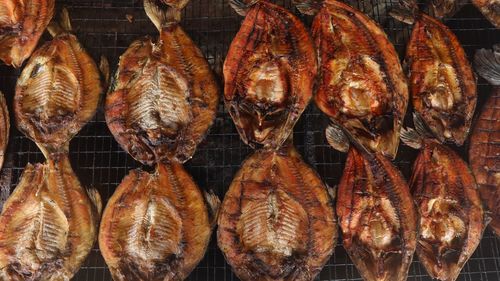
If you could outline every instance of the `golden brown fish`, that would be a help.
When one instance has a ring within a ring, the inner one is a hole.
[[[47,158],[46,164],[27,165],[18,185],[3,207],[0,219],[0,280],[37,281],[69,281],[77,271],[89,253],[96,239],[98,222],[101,205],[97,191],[83,189],[72,169],[68,156],[69,141],[94,114],[101,91],[98,69],[90,57],[79,44],[75,36],[70,34],[69,18],[66,10],[63,10],[62,27],[54,24],[52,28],[55,38],[36,51],[19,78],[14,99],[14,109],[18,128],[36,142]]]
[[[500,236],[500,109],[500,45],[495,45],[493,51],[482,49],[476,52],[475,59],[475,67],[479,75],[488,80],[493,86],[493,90],[490,96],[486,102],[476,122],[472,132],[469,147],[469,159],[472,170],[478,185],[481,197],[490,214],[492,219],[490,223],[491,229],[495,232],[497,236]]]
[[[175,160],[182,163],[190,159],[212,123],[215,116],[219,95],[219,88],[210,67],[198,48],[176,22],[178,12],[167,13],[159,10],[153,0],[145,2],[146,11],[160,32],[159,40],[156,44],[148,37],[135,41],[121,57],[117,73],[106,100],[106,118],[108,126],[119,144],[138,161],[148,165],[167,159]],[[171,12],[175,9],[172,5]]]
[[[115,281],[122,280],[147,281],[184,280],[203,257],[209,242],[215,213],[219,203],[218,199],[213,195],[207,195],[207,202],[212,211],[212,216],[208,214],[202,193],[191,177],[184,169],[180,163],[159,163],[153,174],[138,170],[133,170],[124,179],[110,199],[104,212],[100,228],[99,241],[100,248]]]
[[[439,21],[429,16],[419,12],[414,2],[407,2],[406,10],[394,10],[392,14],[397,19],[414,24],[410,41],[407,47],[406,60],[409,67],[409,73],[411,98],[416,112],[421,116],[438,140],[453,142],[458,145],[463,144],[469,132],[477,99],[476,86],[476,80],[470,64],[462,47],[453,32]]]
[[[104,258],[109,267],[114,281],[153,281],[184,280],[204,256],[212,231],[219,202],[214,195],[207,196],[207,202],[213,211],[210,217],[202,192],[181,165],[190,159],[215,118],[219,92],[215,78],[201,52],[179,25],[180,11],[188,1],[166,1],[167,7],[156,0],[145,0],[144,4],[146,12],[161,33],[157,44],[148,38],[135,41],[121,57],[117,73],[106,99],[106,121],[117,142],[138,161],[150,165],[155,164],[156,168],[153,174],[138,170],[131,171],[110,199],[105,209],[99,235],[99,244]]]
[[[9,113],[7,107],[6,101],[4,96],[0,91],[0,171],[2,167],[4,160],[8,142],[9,138],[10,122]]]
[[[317,106],[335,123],[346,129],[358,142],[373,151],[380,152],[391,159],[395,157],[399,142],[399,133],[408,103],[408,89],[403,71],[396,51],[384,32],[375,22],[363,13],[341,2],[333,0],[326,0],[318,8],[318,3],[311,0],[296,0],[299,9],[305,13],[312,14],[319,9],[312,26],[312,33],[318,51],[319,65],[319,84],[315,98]],[[338,146],[343,144],[342,140],[329,139],[334,148],[345,150]],[[335,126],[327,129],[334,130]]]
[[[500,28],[500,1],[498,0],[472,0],[472,2],[476,7],[490,22],[492,24],[497,28]]]
[[[2,0],[0,3],[0,58],[5,64],[20,67],[24,61],[31,55],[37,44],[39,39],[53,16],[55,0]]]
[[[218,244],[235,273],[241,280],[250,281],[278,280],[283,281],[309,281],[314,279],[333,252],[337,236],[336,221],[330,198],[324,185],[316,172],[304,163],[292,145],[286,146],[279,150],[261,150],[256,152],[246,160],[230,186],[222,204],[218,222]]]
[[[353,146],[349,151],[343,174],[338,189],[336,207],[343,238],[343,245],[365,281],[402,281],[406,280],[416,246],[417,222],[417,213],[407,184],[401,174],[388,159],[379,153],[373,154],[362,152]]]
[[[235,10],[241,14],[246,14],[240,29],[231,44],[223,68],[225,83],[224,94],[226,107],[234,121],[241,137],[244,142],[254,148],[260,146],[268,148],[278,148],[286,141],[299,117],[306,107],[312,95],[313,85],[317,70],[317,66],[314,47],[306,29],[299,19],[283,8],[265,1],[235,1],[230,2]]]
[[[485,228],[483,207],[482,206],[474,177],[467,164],[456,152],[434,139],[430,138],[430,133],[424,133],[422,121],[417,118],[414,122],[418,131],[411,130],[402,132],[402,139],[408,145],[421,150],[415,162],[410,182],[410,187],[420,214],[417,255],[431,277],[445,281],[452,281],[456,280],[462,268],[478,246]]]

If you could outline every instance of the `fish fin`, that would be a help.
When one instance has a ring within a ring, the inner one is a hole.
[[[433,134],[431,130],[427,125],[421,116],[421,115],[415,112],[413,114],[413,121],[415,128],[419,135],[426,138],[433,138],[437,139],[437,137]]]
[[[64,7],[61,11],[60,16],[59,14],[59,19],[52,19],[51,21],[47,27],[47,29],[52,36],[55,37],[60,34],[73,32],[72,31],[72,29],[71,22],[68,10]]]
[[[417,4],[415,0],[400,0],[399,3],[400,3],[399,7],[392,8],[390,12],[389,10],[389,15],[395,19],[402,22],[409,24],[413,24],[418,16],[419,12],[419,9]]]
[[[104,82],[104,88],[108,88],[110,80],[110,67],[108,59],[103,55],[101,55],[99,66],[99,68],[102,74]]]
[[[242,16],[245,16],[248,9],[255,4],[262,0],[230,0],[229,3],[235,12]]]
[[[500,86],[500,44],[493,45],[493,50],[483,49],[476,51],[474,58],[474,67],[479,75],[485,79],[493,85]]]
[[[423,137],[414,129],[412,128],[405,129],[407,128],[401,128],[400,134],[400,138],[402,142],[406,145],[415,149],[420,149],[422,146]]]
[[[164,4],[158,0],[144,0],[144,8],[146,13],[149,18],[153,23],[158,30],[161,31],[163,27],[171,23],[178,23],[181,19],[181,10],[179,7],[171,6]]]
[[[295,6],[302,14],[309,15],[314,15],[321,9],[323,1],[321,0],[292,0],[292,2]]]
[[[344,130],[337,124],[333,122],[332,122],[326,127],[325,132],[326,139],[329,145],[333,148],[341,152],[342,152],[346,153],[349,149],[350,144],[349,143],[349,139],[344,132]]]
[[[216,224],[220,208],[221,202],[219,198],[212,190],[209,191],[205,191],[204,194],[205,199],[209,207],[210,219],[210,223],[212,227],[213,228]]]
[[[93,204],[95,206],[98,217],[100,217],[102,213],[103,204],[102,203],[102,199],[97,189],[93,187],[87,189],[87,193],[89,198]]]
[[[335,202],[336,198],[337,186],[331,187],[327,185],[327,192],[332,202]]]
[[[8,153],[5,157],[5,161],[3,169],[0,170],[0,214],[1,212],[4,204],[7,200],[10,194],[12,179],[12,178],[13,157],[12,153]]]

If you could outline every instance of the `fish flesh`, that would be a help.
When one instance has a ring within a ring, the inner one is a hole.
[[[500,1],[498,0],[472,0],[472,2],[476,7],[490,22],[493,25],[497,28],[500,28]]]
[[[67,11],[63,9],[61,26],[54,23],[48,29],[54,37],[52,41],[46,43],[36,50],[19,77],[17,82],[14,100],[14,107],[15,117],[18,129],[36,143],[46,155],[66,148],[71,140],[90,119],[94,116],[102,90],[99,71],[95,63],[79,42],[76,36],[71,33],[71,27]]]
[[[312,97],[314,81],[317,73],[317,66],[314,47],[307,31],[303,24],[287,10],[264,0],[265,1],[251,1],[247,6],[241,1],[231,1],[233,8],[240,13],[246,15],[237,34],[231,44],[223,67],[224,79],[224,100],[226,107],[234,122],[242,140],[253,148],[263,147],[277,149],[289,138],[295,124]]]
[[[0,3],[0,58],[5,64],[13,66],[17,68],[21,66],[24,61],[32,54],[42,34],[52,18],[54,11],[55,0],[2,0]]]
[[[392,163],[380,153],[371,154],[368,150],[364,151],[352,146],[349,151],[343,174],[338,187],[336,208],[343,239],[343,245],[351,259],[365,281],[402,281],[406,280],[416,246],[417,228],[417,215],[408,186],[402,175]]]
[[[414,24],[410,41],[408,45],[405,59],[409,69],[409,77],[411,97],[414,109],[429,127],[436,138],[441,142],[452,142],[458,145],[462,145],[468,136],[477,100],[476,86],[476,79],[466,55],[457,38],[442,22],[418,11],[415,3],[410,3],[405,16],[405,11],[394,11],[393,16],[405,22]]]
[[[486,79],[494,86],[491,94],[484,105],[472,131],[469,147],[469,157],[470,165],[478,185],[479,191],[482,199],[489,212],[491,219],[490,226],[497,236],[500,236],[500,130],[500,45],[496,45],[493,51],[482,49],[476,52],[475,59],[475,67],[478,74]]]
[[[160,32],[159,40],[156,44],[148,37],[134,41],[122,56],[112,85],[106,99],[106,121],[113,135],[122,148],[138,161],[144,164],[149,165],[168,159],[183,163],[191,158],[197,146],[203,139],[215,117],[219,96],[219,88],[210,67],[197,46],[174,20],[166,17],[180,12],[164,13],[151,1],[146,1],[148,14]]]
[[[113,280],[155,281],[172,280],[184,280],[203,257],[210,240],[214,217],[220,201],[213,195],[207,194],[207,203],[211,210],[211,214],[207,210],[204,197],[196,184],[180,163],[173,162],[164,164],[158,164],[153,174],[139,170],[132,170],[124,179],[110,199],[104,212],[100,228],[99,241],[101,252],[111,272]]]
[[[9,138],[10,122],[9,113],[7,108],[7,104],[4,96],[0,91],[0,171],[2,168],[5,157],[8,142]]]
[[[410,188],[420,214],[418,243],[416,252],[420,260],[431,277],[444,281],[453,281],[457,279],[462,268],[478,246],[485,228],[484,219],[484,212],[474,177],[466,162],[454,151],[433,138],[429,138],[432,134],[423,132],[423,125],[418,125],[421,121],[415,120],[417,131],[411,129],[402,132],[402,139],[408,145],[421,150],[415,161],[410,182]]]
[[[408,88],[405,76],[394,47],[377,23],[361,12],[341,2],[333,0],[326,0],[322,5],[314,19],[312,26],[312,35],[318,52],[319,68],[319,83],[315,97],[316,104],[332,121],[349,132],[359,143],[374,152],[379,152],[388,157],[395,158],[399,142],[399,132],[406,112],[408,101]],[[302,3],[302,10],[307,9],[308,1],[295,0]],[[333,142],[341,143],[332,139]]]
[[[65,154],[56,159],[50,159],[44,164],[27,165],[16,188],[4,205],[0,220],[0,280],[21,281],[68,281],[76,273],[94,245],[100,213],[101,203],[97,191],[84,189],[73,172],[68,156]]]
[[[244,163],[231,184],[222,204],[218,222],[218,244],[226,259],[240,279],[245,281],[258,280],[309,281],[314,279],[333,252],[337,238],[336,218],[328,192],[317,173],[304,163],[292,145],[286,145],[279,150],[260,150],[251,155]]]
[[[217,109],[219,90],[216,80],[207,62],[198,48],[179,25],[181,9],[188,3],[184,0],[164,1],[166,6],[155,0],[144,0],[145,11],[160,33],[159,41],[154,42],[148,37],[135,41],[121,57],[118,69],[106,99],[105,115],[109,129],[121,147],[142,164],[157,166],[153,173],[133,169],[124,179],[110,199],[104,212],[99,235],[100,249],[115,281],[153,281],[184,280],[202,259],[208,246],[220,202],[214,194],[204,196],[189,174],[184,170],[182,163],[190,159],[214,120]]]
[[[34,141],[40,148],[48,160],[43,164],[28,164],[16,188],[4,205],[0,218],[0,280],[56,281],[70,280],[80,267],[91,250],[96,239],[101,207],[100,197],[96,190],[83,188],[71,167],[68,153],[69,141],[95,113],[101,89],[98,70],[92,59],[79,44],[75,36],[71,34],[68,11],[63,10],[61,24],[54,23],[52,28],[54,39],[40,47],[33,55],[19,78],[14,99],[14,111],[18,128]]]

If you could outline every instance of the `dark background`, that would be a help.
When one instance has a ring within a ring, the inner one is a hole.
[[[57,0],[57,9],[68,7],[77,36],[97,62],[102,54],[109,59],[112,72],[116,67],[118,59],[132,41],[147,34],[156,36],[156,30],[144,14],[141,0]],[[71,142],[70,151],[73,168],[84,185],[97,187],[105,203],[130,169],[140,167],[139,163],[126,154],[114,140],[105,124],[101,105],[96,116]],[[184,165],[202,189],[213,189],[222,198],[242,162],[252,150],[242,143],[229,116],[221,104],[218,115],[205,141],[200,144],[194,158]],[[230,43],[238,29],[242,18],[234,13],[225,0],[192,0],[184,11],[181,25],[199,46],[211,64],[224,58]],[[294,141],[305,161],[312,165],[330,186],[336,185],[341,177],[345,156],[333,150],[325,143],[323,131],[327,122],[325,118],[312,103],[301,118],[294,130]],[[500,33],[468,2],[453,18],[446,18],[445,23],[455,32],[470,58],[477,48],[490,48],[495,43],[500,43]],[[500,281],[500,253],[499,240],[488,230],[474,255],[465,266],[458,280],[477,281]],[[4,172],[12,171],[12,183],[1,190],[0,199],[4,200],[17,183],[20,175],[28,162],[43,162],[44,158],[34,143],[23,136],[12,126],[9,150]],[[402,57],[412,27],[399,24],[387,15],[387,9],[396,5],[396,1],[353,1],[355,6],[361,8],[381,24]],[[208,281],[239,280],[232,274],[213,238],[205,257],[188,280]],[[363,280],[339,243],[334,254],[317,279],[322,280]],[[73,280],[86,280],[107,281],[111,278],[97,245]],[[18,70],[0,64],[0,89],[8,100],[10,110]],[[401,145],[395,162],[408,179],[416,152]],[[411,267],[408,280],[415,281],[431,280],[416,258]],[[480,109],[491,89],[481,77],[478,82],[479,98],[478,110]],[[281,0],[277,3],[283,5],[297,13],[288,0]],[[131,24],[126,18],[127,14],[132,15],[135,21]],[[301,17],[307,24],[311,22],[311,17]],[[466,158],[464,149],[456,149]],[[41,41],[49,40],[46,33]]]

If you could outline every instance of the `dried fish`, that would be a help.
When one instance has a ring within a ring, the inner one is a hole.
[[[108,203],[102,218],[99,237],[100,248],[115,281],[122,280],[147,281],[184,280],[199,262],[205,253],[212,231],[213,219],[209,216],[201,191],[190,176],[179,163],[172,162],[168,164],[158,164],[154,173],[150,174],[140,170],[132,170],[120,184]],[[207,200],[214,214],[220,202],[211,194],[212,199]]]
[[[500,28],[500,1],[496,0],[472,0],[472,2],[476,7],[490,22],[493,25],[497,28]]]
[[[53,16],[55,0],[2,0],[0,3],[0,60],[9,65],[16,67],[20,67],[25,60],[31,55],[37,44],[39,39]]]
[[[495,45],[493,51],[482,49],[476,52],[475,59],[475,67],[479,75],[486,79],[494,86],[491,95],[486,102],[476,122],[472,132],[469,147],[469,161],[478,186],[481,197],[490,214],[491,218],[490,227],[500,237],[500,171],[499,167],[500,161],[500,59],[500,45]]]
[[[4,96],[0,91],[0,170],[2,168],[6,152],[8,142],[9,138],[10,122],[9,113],[7,107],[6,101]]]
[[[190,159],[215,118],[219,92],[215,78],[201,52],[179,25],[180,11],[188,1],[163,1],[166,6],[155,0],[144,0],[145,11],[160,32],[160,38],[156,44],[149,37],[135,41],[121,57],[119,67],[106,99],[106,121],[117,142],[138,161],[148,165],[156,165],[155,172],[151,174],[140,170],[131,171],[118,187],[106,206],[99,233],[99,244],[104,258],[109,267],[114,280],[155,281],[184,280],[204,256],[208,245],[220,201],[215,195],[208,195],[205,202],[201,191],[181,164]],[[211,216],[207,208],[208,204],[211,210]]]
[[[342,233],[344,247],[365,281],[402,281],[406,280],[416,245],[417,223],[417,215],[408,186],[401,174],[388,159],[379,153],[371,154],[367,151],[359,150],[354,145],[349,151],[343,175],[338,188],[337,199],[337,212]]]
[[[415,110],[424,120],[438,140],[453,142],[458,145],[463,144],[469,132],[477,99],[476,86],[476,79],[466,55],[455,35],[441,22],[429,16],[419,12],[414,2],[409,2],[403,10],[394,10],[392,14],[397,19],[414,24],[410,41],[407,48],[406,61],[409,66],[410,89]]]
[[[222,205],[218,223],[218,243],[227,260],[239,278],[246,281],[257,280],[309,281],[314,279],[333,252],[337,236],[336,222],[330,199],[325,186],[315,171],[305,164],[292,145],[287,145],[279,150],[261,150],[256,152],[245,161],[228,190]]]
[[[18,128],[36,142],[46,157],[46,163],[33,165],[28,164],[17,187],[5,203],[0,219],[0,280],[46,281],[70,280],[77,271],[89,253],[96,239],[98,220],[100,216],[101,203],[99,195],[95,189],[86,190],[82,187],[72,169],[68,155],[69,141],[95,113],[101,89],[98,70],[94,62],[79,44],[75,36],[70,34],[69,15],[63,10],[61,27],[54,23],[51,29],[54,39],[44,45],[35,52],[19,78],[14,99],[14,109]]]
[[[115,138],[125,151],[144,164],[150,165],[168,159],[183,163],[190,159],[215,118],[219,95],[219,88],[210,67],[198,48],[175,20],[177,12],[172,8],[166,13],[158,9],[152,0],[145,2],[146,11],[160,32],[159,42],[155,43],[148,37],[133,42],[121,57],[117,73],[106,100],[106,121]]]
[[[467,164],[456,152],[431,137],[431,133],[424,132],[422,120],[416,118],[414,122],[418,131],[412,129],[402,131],[402,140],[408,145],[421,150],[414,164],[412,175],[410,182],[410,187],[420,213],[417,255],[431,277],[445,281],[452,281],[456,280],[462,268],[478,246],[485,226],[483,209],[474,177]]]
[[[317,106],[336,123],[346,129],[359,143],[373,151],[380,152],[391,159],[395,157],[399,142],[399,132],[406,110],[408,102],[408,90],[405,77],[396,51],[381,28],[371,19],[361,12],[343,3],[333,0],[326,0],[322,5],[313,22],[312,33],[317,48],[320,68],[319,84],[315,98]],[[310,0],[295,0],[301,3],[301,10],[308,13],[312,13],[319,8],[311,5]],[[332,142],[342,142],[333,139]]]
[[[310,36],[301,21],[285,9],[265,1],[251,1],[247,5],[241,1],[231,1],[233,8],[242,14],[247,14],[240,29],[232,42],[224,64],[225,87],[224,92],[226,107],[234,121],[241,137],[244,142],[254,148],[261,146],[268,148],[278,148],[286,141],[299,117],[306,107],[312,95],[314,81],[317,71],[315,52]]]

